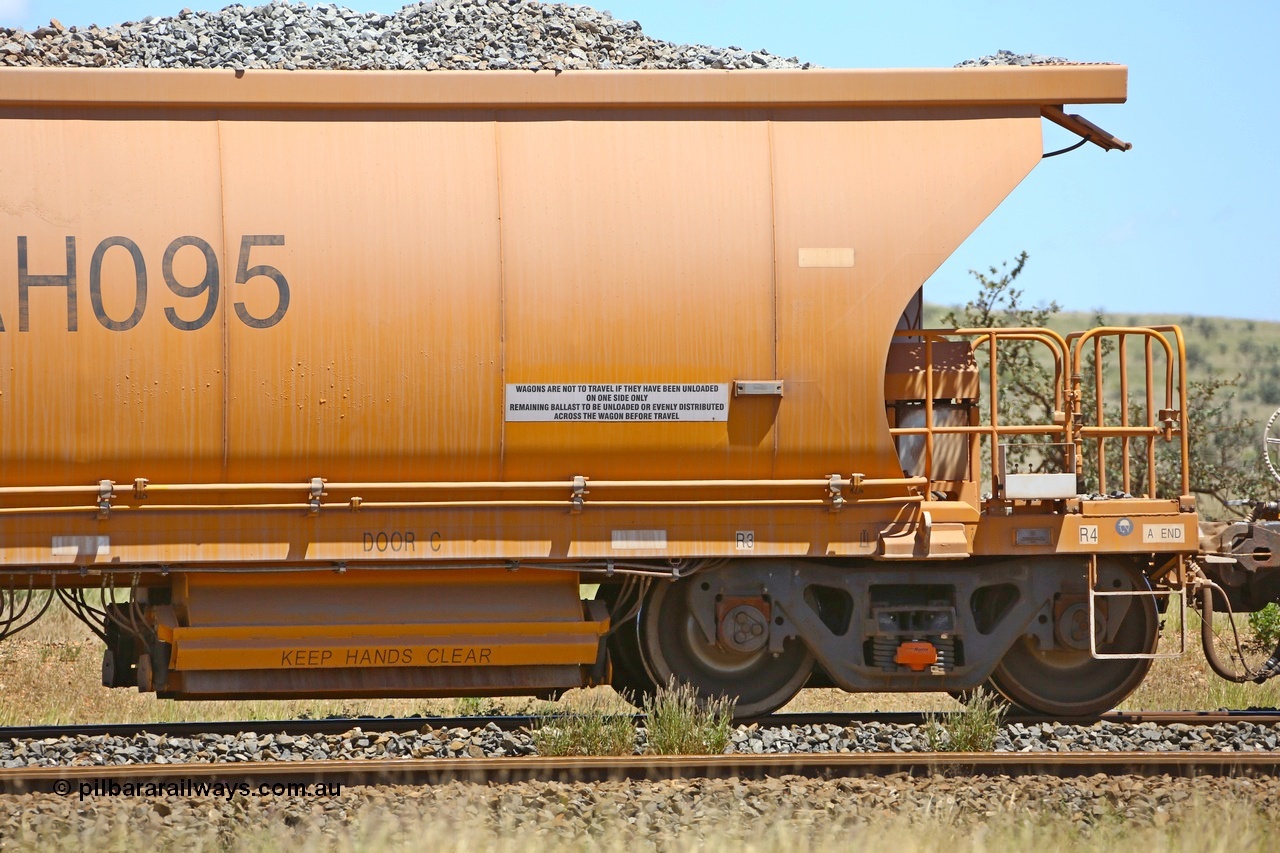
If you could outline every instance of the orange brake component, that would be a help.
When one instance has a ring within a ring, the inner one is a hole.
[[[909,641],[901,644],[895,653],[894,662],[907,667],[914,671],[920,672],[938,663],[938,653],[936,648],[932,643],[923,641]]]

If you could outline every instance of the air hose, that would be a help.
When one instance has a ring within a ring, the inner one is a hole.
[[[1235,683],[1253,682],[1260,684],[1280,674],[1280,644],[1269,658],[1257,671],[1251,670],[1245,660],[1233,613],[1222,589],[1216,584],[1202,577],[1201,582],[1201,639],[1207,662],[1214,673],[1225,680]],[[1227,603],[1227,612],[1237,652],[1244,670],[1243,674],[1234,672],[1220,658],[1215,646],[1216,637],[1213,631],[1213,619],[1214,613],[1213,594],[1215,590],[1223,594],[1224,599]]]

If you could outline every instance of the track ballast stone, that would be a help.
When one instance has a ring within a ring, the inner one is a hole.
[[[411,4],[391,14],[357,12],[333,3],[305,4],[279,0],[262,6],[233,5],[215,13],[184,10],[174,17],[147,17],[141,21],[103,27],[67,28],[56,20],[31,32],[0,27],[0,65],[132,68],[228,68],[396,70],[777,69],[811,67],[795,58],[782,58],[761,50],[675,44],[646,36],[638,22],[615,20],[610,14],[586,6],[516,0],[441,0]]]
[[[212,734],[178,737],[145,733],[134,736],[86,736],[0,741],[0,769],[34,766],[111,766],[152,763],[161,764],[279,761],[514,757],[538,754],[528,731],[508,732],[491,723],[483,728],[424,729],[418,732],[376,732],[356,728],[339,735],[295,735],[246,732],[235,735]],[[1174,752],[1181,751],[1252,752],[1280,750],[1280,727],[1241,722],[1206,726],[1102,723],[1091,726],[1009,724],[1001,728],[996,739],[996,752]],[[825,725],[761,727],[757,725],[736,727],[725,752],[745,754],[870,753],[923,753],[932,749],[925,727],[872,722],[854,726]],[[644,754],[649,746],[644,726],[637,728],[634,754]]]

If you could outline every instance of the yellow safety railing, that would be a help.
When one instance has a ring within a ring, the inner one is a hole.
[[[924,437],[924,473],[932,478],[936,437],[946,435],[969,435],[968,480],[981,481],[980,440],[985,437],[991,441],[990,483],[997,484],[1001,441],[1013,436],[1037,437],[1073,447],[1075,475],[1082,475],[1087,443],[1098,468],[1097,492],[1106,493],[1109,482],[1118,482],[1127,494],[1133,490],[1135,463],[1133,441],[1145,438],[1145,497],[1157,498],[1156,439],[1178,440],[1181,495],[1189,494],[1188,446],[1184,339],[1176,326],[1098,328],[1065,336],[1044,328],[965,328],[950,330],[898,330],[894,336],[924,343],[924,427],[891,427],[891,435]],[[937,343],[968,338],[976,353],[985,348],[988,358],[985,366],[989,397],[985,421],[968,425],[941,425],[935,422],[935,390],[933,348]],[[1053,366],[1052,394],[1054,411],[1051,422],[1005,424],[1000,409],[1000,345],[1017,340],[1043,345]],[[1128,338],[1143,338],[1145,409],[1139,423],[1133,418]],[[1118,415],[1108,411],[1105,377],[1108,354],[1118,358],[1119,392],[1116,400]],[[1086,400],[1083,373],[1087,344],[1091,344],[1095,377],[1091,400]],[[1107,441],[1120,441],[1118,468],[1110,478]],[[1086,425],[1082,407],[1089,404],[1094,422]],[[1163,353],[1163,372],[1157,370],[1156,347]],[[1157,390],[1162,391],[1163,408],[1157,408]],[[1110,349],[1104,342],[1113,338],[1117,344]]]
[[[1108,326],[1069,335],[1072,379],[1070,395],[1077,416],[1076,441],[1081,448],[1086,441],[1094,442],[1099,492],[1106,494],[1108,485],[1107,440],[1114,439],[1121,443],[1120,477],[1122,491],[1132,493],[1132,443],[1137,438],[1146,438],[1146,497],[1157,498],[1156,439],[1179,440],[1180,497],[1190,493],[1188,413],[1186,407],[1185,342],[1179,327],[1167,325],[1151,327]],[[1145,404],[1141,423],[1132,423],[1128,339],[1137,337],[1143,342]],[[1105,343],[1109,338],[1116,341],[1114,352],[1119,374],[1118,423],[1110,422],[1106,406],[1105,360],[1107,355]],[[1086,345],[1091,343],[1095,378],[1092,402],[1084,399],[1083,379]],[[1164,356],[1163,408],[1157,409],[1155,349],[1158,344]],[[1082,415],[1085,404],[1091,404],[1095,421],[1093,425],[1084,425]],[[1077,453],[1078,464],[1082,464],[1083,456]]]

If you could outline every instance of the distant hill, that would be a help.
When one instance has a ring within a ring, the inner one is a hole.
[[[1186,339],[1188,378],[1194,380],[1240,378],[1234,397],[1234,406],[1239,415],[1257,421],[1260,442],[1262,425],[1280,405],[1280,322],[1171,314],[1104,314],[1103,324],[1133,326],[1179,325]],[[1053,316],[1050,327],[1061,333],[1085,330],[1099,325],[1097,316],[1084,312],[1061,312]],[[935,328],[940,325],[940,318],[953,309],[949,306],[925,304],[925,324]]]
[[[1265,423],[1280,406],[1280,323],[1256,320],[1164,314],[1097,315],[1081,312],[1061,312],[1052,316],[1048,326],[1063,335],[1104,325],[1141,327],[1175,325],[1181,328],[1186,344],[1188,381],[1194,382],[1215,379],[1236,382],[1235,386],[1220,388],[1213,406],[1223,405],[1225,410],[1211,421],[1217,425],[1203,447],[1206,470],[1219,472],[1210,476],[1226,498],[1273,499],[1278,495],[1260,457]],[[1140,412],[1145,398],[1143,345],[1138,338],[1129,338],[1129,402]],[[1119,374],[1117,360],[1111,356],[1103,375],[1109,406],[1118,404]],[[1207,518],[1227,519],[1237,513],[1203,495],[1199,507]],[[953,309],[946,306],[925,305],[925,326],[942,328],[941,318]],[[1155,407],[1163,406],[1163,358],[1156,356]],[[1214,409],[1203,409],[1198,413],[1202,418],[1210,416]],[[1050,359],[1046,348],[1044,362],[1047,367]]]

